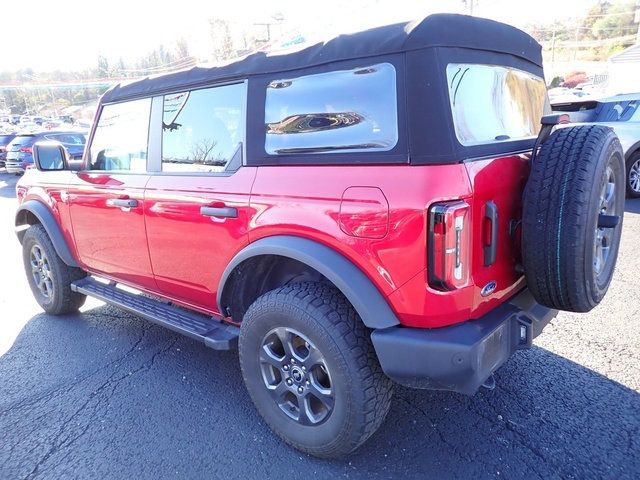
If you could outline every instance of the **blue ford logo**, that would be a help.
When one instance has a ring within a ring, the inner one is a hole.
[[[491,281],[484,286],[481,291],[481,296],[486,297],[490,295],[495,291],[497,287],[497,283],[495,281]]]

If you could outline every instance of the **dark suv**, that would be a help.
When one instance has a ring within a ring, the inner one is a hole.
[[[81,159],[83,155],[86,140],[84,135],[80,133],[71,131],[46,131],[38,133],[21,133],[15,136],[6,147],[6,169],[8,173],[20,174],[24,173],[25,169],[33,164],[32,149],[33,145],[37,142],[46,140],[58,142],[65,146],[71,159]]]
[[[34,145],[35,166],[19,182],[16,222],[29,284],[42,309],[53,315],[78,310],[88,294],[220,350],[238,348],[244,382],[260,414],[276,433],[294,447],[317,456],[343,455],[360,446],[381,424],[389,408],[394,384],[472,394],[483,385],[492,387],[492,374],[517,350],[527,348],[559,310],[589,311],[605,296],[616,263],[624,204],[624,164],[620,143],[611,129],[597,125],[551,129],[568,118],[549,114],[540,45],[522,31],[492,21],[458,15],[434,15],[416,23],[392,25],[338,38],[288,54],[255,54],[225,66],[193,69],[116,86],[102,96],[81,167],[69,168],[67,151],[52,142]]]
[[[7,145],[15,138],[15,134],[0,134],[0,167],[5,167]]]

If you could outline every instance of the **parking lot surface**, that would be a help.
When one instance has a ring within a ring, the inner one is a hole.
[[[228,478],[526,478],[640,478],[640,263],[640,200],[627,201],[624,231],[617,271],[605,301],[588,315],[561,313],[535,342],[533,350],[519,352],[497,372],[495,391],[482,390],[473,397],[398,388],[386,423],[361,449],[343,460],[322,461],[293,451],[273,435],[257,415],[243,386],[236,353],[213,351],[198,343],[97,302],[89,301],[81,314],[59,317],[43,315],[33,300],[23,272],[20,247],[13,232],[15,177],[0,173],[0,479],[37,478]]]

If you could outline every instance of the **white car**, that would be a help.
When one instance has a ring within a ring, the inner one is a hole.
[[[640,93],[619,95],[595,100],[581,100],[564,103],[552,101],[552,107],[555,112],[569,113],[571,120],[571,124],[582,123],[595,123],[613,128],[620,140],[625,155],[627,195],[634,198],[640,197],[640,107]]]

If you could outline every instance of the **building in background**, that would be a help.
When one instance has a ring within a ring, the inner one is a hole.
[[[640,93],[640,43],[626,49],[621,52],[610,57],[608,61],[608,82],[607,89],[609,94],[628,93]]]

